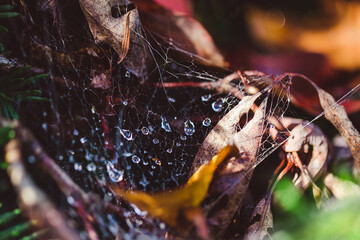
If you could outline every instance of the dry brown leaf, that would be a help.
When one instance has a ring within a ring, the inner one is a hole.
[[[210,35],[202,25],[198,21],[191,17],[177,12],[173,12],[165,8],[153,1],[142,1],[136,0],[132,1],[137,5],[140,15],[142,23],[145,27],[153,33],[156,33],[167,41],[171,40],[171,44],[172,44],[180,48],[184,51],[195,54],[201,57],[205,64],[209,64],[221,67],[226,67],[227,65],[222,55],[215,45]]]
[[[247,96],[242,99],[235,107],[222,118],[207,136],[204,141],[197,153],[190,172],[191,173],[195,172],[200,166],[204,164],[213,156],[228,144],[229,139],[237,132],[236,127],[239,122],[241,117],[249,111],[253,105],[255,101],[261,94],[260,92],[252,96]]]
[[[344,180],[338,178],[332,174],[329,174],[325,177],[324,182],[327,188],[329,188],[332,193],[335,197],[339,199],[343,199],[347,197],[357,195],[355,196],[360,196],[360,186],[350,181]]]
[[[112,16],[112,9],[125,7],[130,9],[135,6],[129,0],[79,0],[80,5],[87,20],[93,36],[96,42],[103,42],[108,44],[113,47],[118,54],[126,69],[138,77],[144,78],[147,74],[147,67],[152,62],[147,45],[142,36],[142,29],[137,9],[135,8],[125,13],[120,17]]]
[[[268,202],[266,201],[267,197],[264,197],[257,205],[253,211],[251,218],[251,220],[252,224],[248,227],[247,232],[244,238],[244,240],[261,240],[265,238],[265,237],[269,237],[270,239],[270,235],[268,231],[269,229],[273,229],[273,218],[272,213],[270,209],[270,201]]]
[[[111,88],[112,85],[111,80],[111,74],[107,72],[98,74],[94,71],[92,73],[93,78],[92,76],[91,86],[94,88],[100,88],[105,90]]]
[[[301,172],[299,176],[295,176],[294,181],[295,186],[305,189],[322,174],[326,171],[327,166],[326,163],[328,156],[329,147],[328,140],[320,129],[316,126],[305,121],[301,121],[301,124],[295,124],[300,121],[298,119],[286,118],[287,122],[284,125],[292,132],[288,140],[283,147],[286,152],[298,152],[299,156],[302,156],[306,158],[307,154],[311,151],[310,159],[301,159],[306,173]],[[286,125],[290,123],[296,127],[292,127],[288,125]]]
[[[252,174],[252,169],[257,159],[257,154],[259,150],[264,130],[264,124],[266,116],[266,110],[267,96],[255,112],[254,116],[240,131],[228,136],[229,141],[229,145],[235,145],[241,154],[236,158],[231,159],[218,170],[209,190],[209,197],[207,201],[209,203],[206,207],[206,212],[211,231],[211,235],[216,239],[224,237],[226,230],[240,206],[249,184]],[[257,98],[256,94],[247,100],[246,102]],[[238,114],[234,119],[239,116]]]
[[[317,86],[316,84],[312,83],[316,89],[318,93],[321,105],[325,112],[325,117],[333,124],[343,137],[346,141],[349,147],[354,159],[354,173],[357,178],[360,178],[360,136],[358,130],[354,127],[352,123],[349,119],[345,110],[344,107],[337,103],[333,97],[328,93]]]
[[[207,229],[201,210],[198,209],[206,194],[214,173],[218,166],[223,162],[239,154],[237,147],[231,146],[227,146],[214,157],[213,157],[209,163],[201,166],[192,176],[184,187],[174,191],[149,194],[143,192],[131,191],[125,191],[118,187],[111,187],[117,195],[134,204],[141,209],[150,213],[153,217],[157,217],[161,219],[170,226],[180,228],[189,227],[191,221],[195,224],[197,224],[198,232],[201,237],[206,238],[205,233],[207,236]]]

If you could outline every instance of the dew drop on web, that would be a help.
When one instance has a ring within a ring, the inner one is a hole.
[[[222,98],[220,98],[218,99],[212,103],[212,108],[215,112],[219,112],[223,109],[224,105],[223,107],[224,103],[224,99]]]
[[[185,120],[184,127],[184,133],[189,136],[193,135],[195,132],[195,126],[193,122],[189,120],[187,120],[186,122]]]
[[[88,168],[86,169],[90,172],[92,172],[96,170],[96,165],[93,163],[89,163],[86,168]]]
[[[165,130],[167,132],[171,132],[171,128],[165,117],[161,117],[162,122],[161,123],[161,128]]]
[[[210,126],[211,122],[211,119],[210,118],[206,118],[202,121],[202,125],[206,127]]]
[[[133,135],[131,131],[126,129],[122,129],[118,128],[120,133],[126,140],[131,141],[133,140]]]
[[[209,94],[201,96],[201,100],[204,102],[205,102],[209,101],[212,96],[211,94]]]
[[[133,155],[132,157],[132,161],[137,164],[142,160],[136,155]]]
[[[142,127],[141,130],[142,134],[145,135],[149,135],[150,131],[147,127]]]

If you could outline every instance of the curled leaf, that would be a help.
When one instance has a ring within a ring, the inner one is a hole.
[[[328,156],[329,147],[328,140],[320,129],[313,124],[311,124],[305,121],[302,121],[301,124],[295,124],[299,122],[299,119],[286,118],[286,122],[285,126],[291,130],[291,134],[288,140],[283,147],[286,152],[298,152],[299,155],[306,173],[302,172],[297,177],[297,174],[293,180],[296,186],[302,189],[306,189],[312,181],[317,179],[327,168],[326,163]],[[294,123],[295,127],[288,126],[292,123]]]
[[[349,147],[354,159],[354,173],[357,178],[360,178],[360,136],[359,131],[355,128],[353,124],[349,119],[345,110],[344,107],[337,103],[333,97],[328,93],[319,87],[314,83],[310,79],[306,79],[313,84],[318,93],[321,105],[324,110],[326,119],[330,121],[340,133],[346,141]]]
[[[236,127],[240,120],[242,116],[248,112],[251,108],[256,100],[261,94],[259,91],[257,94],[251,96],[247,96],[242,99],[235,107],[222,118],[207,136],[204,141],[202,145],[198,151],[195,157],[192,168],[191,173],[195,172],[198,168],[219,151],[226,146],[230,138],[237,132]]]
[[[119,62],[122,62],[127,70],[138,77],[142,77],[146,76],[148,66],[152,61],[145,41],[142,35],[142,29],[137,9],[136,9],[134,4],[126,0],[80,0],[80,5],[87,20],[91,31],[94,37],[95,41],[109,44],[118,54],[120,58]]]
[[[226,68],[227,64],[222,55],[215,45],[210,35],[202,25],[195,19],[187,15],[177,12],[173,12],[165,8],[153,1],[144,1],[134,0],[133,2],[137,5],[140,15],[141,20],[144,26],[153,33],[155,33],[166,41],[170,41],[170,44],[176,47],[180,47],[182,50],[199,56],[199,60],[203,63]]]
[[[209,223],[211,226],[211,234],[215,239],[223,238],[228,226],[231,222],[239,208],[244,197],[252,176],[252,170],[257,160],[258,155],[264,131],[264,126],[267,100],[267,96],[255,112],[254,116],[240,131],[228,136],[230,145],[235,145],[238,149],[240,153],[238,157],[230,159],[229,162],[217,171],[216,175],[209,190],[209,196],[207,200],[208,204],[206,207],[206,211]]]

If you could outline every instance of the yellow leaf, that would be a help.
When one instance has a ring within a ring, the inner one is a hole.
[[[202,165],[191,177],[188,181],[186,185],[176,190],[165,192],[150,194],[138,191],[125,191],[119,188],[113,187],[114,192],[129,202],[134,204],[139,208],[146,211],[151,215],[160,219],[172,227],[183,227],[186,220],[190,219],[181,219],[186,215],[186,211],[193,211],[194,208],[198,207],[205,197],[213,177],[215,171],[220,164],[234,156],[238,155],[238,149],[234,146],[228,146],[223,149],[207,164]]]

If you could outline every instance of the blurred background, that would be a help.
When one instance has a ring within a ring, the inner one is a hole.
[[[301,73],[307,76],[338,99],[360,83],[360,2],[343,0],[311,0],[295,1],[275,0],[271,1],[263,0],[210,0],[155,0],[167,8],[182,14],[190,15],[199,20],[209,32],[225,58],[230,68],[244,70],[257,70],[269,74],[281,74],[285,72]],[[358,113],[360,108],[360,94],[357,90],[343,103],[348,113]],[[307,91],[308,86],[298,86],[298,91]],[[308,99],[317,98],[310,91]]]

